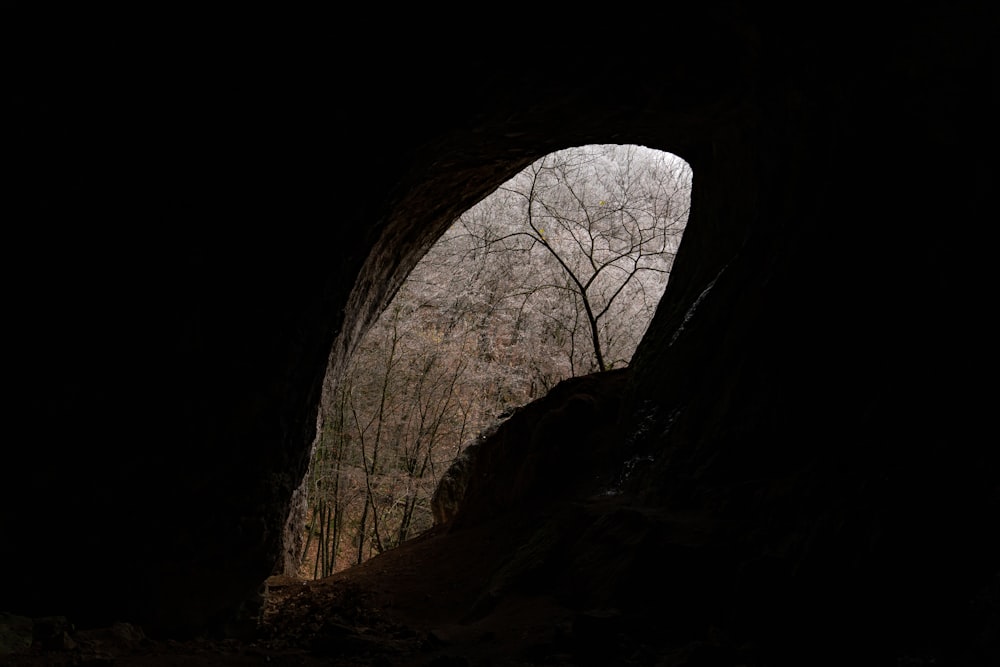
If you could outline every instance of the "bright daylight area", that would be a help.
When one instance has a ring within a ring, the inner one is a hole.
[[[466,445],[498,424],[516,408],[542,396],[563,379],[627,366],[663,294],[688,216],[692,182],[690,166],[676,155],[632,145],[591,145],[555,152],[536,161],[456,220],[417,265],[375,325],[362,340],[344,376],[326,385],[319,433],[306,482],[308,508],[301,577],[324,577],[399,544],[433,526],[431,500],[439,480]]]

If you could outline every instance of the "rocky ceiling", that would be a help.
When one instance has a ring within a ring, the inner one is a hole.
[[[370,318],[448,222],[529,162],[553,150],[588,143],[637,143],[679,154],[694,167],[695,191],[691,218],[667,293],[634,362],[624,416],[633,454],[651,462],[634,490],[650,506],[715,508],[751,553],[729,599],[742,600],[799,574],[789,605],[857,596],[860,628],[885,621],[895,633],[970,641],[993,616],[971,602],[996,589],[996,448],[977,426],[990,408],[982,232],[996,219],[985,124],[995,91],[986,12],[957,2],[885,16],[837,11],[767,13],[737,2],[714,8],[680,7],[656,19],[639,15],[572,23],[508,20],[456,27],[406,28],[265,16],[198,16],[163,38],[148,15],[131,30],[77,31],[69,41],[45,23],[17,52],[6,98],[6,324],[9,410],[3,450],[0,543],[4,583],[0,609],[25,614],[68,614],[85,623],[129,618],[169,635],[216,625],[232,618],[274,567],[290,495],[304,473],[327,358],[339,364]],[[59,19],[103,24],[93,13]]]

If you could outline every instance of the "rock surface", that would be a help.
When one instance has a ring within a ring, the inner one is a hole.
[[[667,20],[638,17],[626,32],[593,15],[577,30],[570,20],[456,25],[358,18],[348,31],[375,24],[362,49],[338,33],[339,19],[203,11],[162,40],[148,31],[120,32],[120,15],[86,6],[43,17],[21,3],[4,16],[24,41],[4,90],[9,126],[6,215],[12,232],[6,282],[8,432],[0,466],[0,564],[6,576],[0,610],[31,619],[64,616],[82,630],[129,623],[155,644],[240,631],[259,614],[259,591],[283,554],[283,527],[308,460],[324,372],[339,369],[365,326],[448,222],[525,165],[552,150],[587,143],[636,143],[677,153],[694,168],[694,202],[671,281],[620,391],[618,417],[568,437],[588,399],[554,406],[495,460],[498,486],[479,486],[452,532],[425,543],[429,568],[465,530],[485,540],[450,567],[471,577],[439,618],[492,622],[495,638],[537,612],[574,645],[566,661],[613,655],[644,665],[643,645],[666,664],[986,664],[996,654],[999,499],[997,449],[989,446],[992,258],[985,233],[997,216],[991,151],[994,13],[983,3],[939,2],[885,13],[869,4],[810,14],[734,1],[673,7]],[[355,642],[359,627],[336,620],[323,643]],[[593,461],[567,457],[580,438],[595,446]],[[613,481],[620,495],[591,499],[592,483]],[[135,10],[136,25],[164,26],[170,18]],[[567,465],[579,465],[558,494],[550,482]],[[409,566],[397,561],[384,583],[391,587]],[[428,644],[460,641],[435,627]]]

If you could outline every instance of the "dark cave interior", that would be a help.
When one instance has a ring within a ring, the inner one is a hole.
[[[984,238],[995,208],[992,158],[984,148],[995,92],[992,11],[976,4],[936,3],[888,15],[839,13],[819,19],[737,3],[678,7],[669,28],[655,21],[547,61],[528,45],[566,48],[563,40],[510,34],[506,25],[373,30],[366,50],[292,17],[242,17],[254,30],[233,30],[228,17],[202,15],[198,35],[186,40],[96,30],[72,41],[30,30],[6,94],[11,141],[8,150],[8,287],[9,431],[3,454],[0,559],[6,577],[0,611],[35,618],[64,615],[83,628],[127,621],[162,639],[227,634],[251,610],[282,549],[282,524],[308,461],[323,373],[339,363],[421,254],[452,220],[529,162],[556,149],[591,143],[633,143],[675,153],[693,165],[693,208],[668,289],[627,374],[592,381],[616,405],[588,429],[526,421],[498,439],[452,536],[516,514],[523,545],[544,545],[544,578],[505,551],[520,596],[538,586],[564,591],[578,608],[608,603],[670,637],[659,664],[926,664],[991,664],[1000,630],[997,456],[988,439],[990,335]],[[620,473],[624,461],[643,461],[628,478],[626,507],[574,506],[595,491],[586,481]],[[710,631],[723,633],[755,653],[681,654]],[[615,624],[586,616],[574,633],[582,642]],[[399,58],[374,56],[390,43]]]

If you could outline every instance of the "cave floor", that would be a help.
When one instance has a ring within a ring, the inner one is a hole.
[[[623,639],[616,610],[575,608],[538,584],[524,585],[524,563],[533,559],[523,526],[506,519],[451,532],[437,528],[363,563],[316,582],[276,576],[268,579],[265,605],[256,632],[247,639],[153,640],[136,629],[109,628],[73,633],[62,646],[35,647],[24,653],[0,657],[0,664],[15,667],[113,665],[117,667],[152,666],[337,665],[412,667],[548,665],[603,665],[676,664],[640,639]],[[612,637],[614,643],[595,643],[595,636]]]
[[[489,583],[497,582],[495,567],[509,550],[508,535],[491,525],[448,534],[431,531],[402,546],[330,577],[312,582],[273,576],[268,582],[268,601],[261,624],[262,642],[272,649],[295,650],[321,659],[318,664],[353,665],[498,665],[577,664],[570,655],[560,656],[557,642],[575,613],[551,596],[506,589],[491,597]]]

